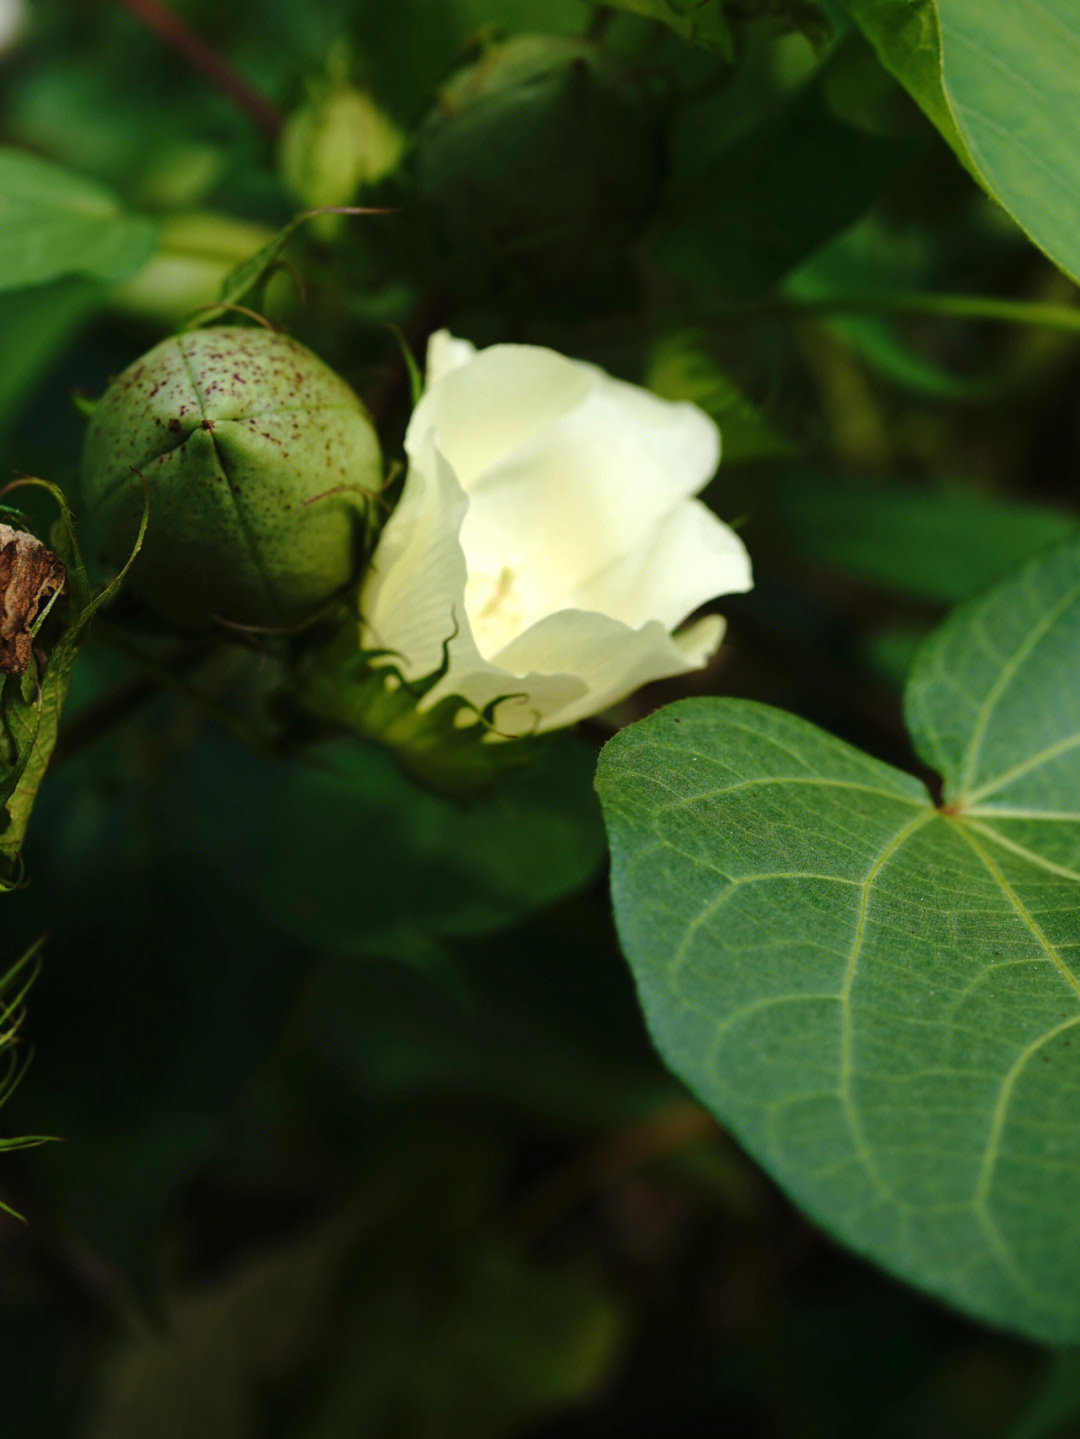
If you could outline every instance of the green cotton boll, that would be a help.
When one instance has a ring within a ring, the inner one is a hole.
[[[257,328],[224,327],[180,334],[163,341],[116,378],[96,408],[85,439],[82,469],[82,510],[92,552],[114,573],[130,556],[147,499],[150,513],[144,544],[128,576],[127,587],[161,615],[182,628],[204,629],[218,622],[241,626],[294,628],[312,620],[323,605],[356,578],[366,554],[370,502],[382,486],[382,459],[376,432],[364,405],[348,385],[303,345],[284,335]]]
[[[624,80],[616,60],[593,43],[572,37],[520,36],[490,47],[478,62],[450,79],[416,141],[415,172],[419,199],[463,261],[474,264],[478,250],[490,260],[555,285],[584,278],[610,261],[610,248],[625,245],[641,231],[658,184],[658,149],[647,99]]]

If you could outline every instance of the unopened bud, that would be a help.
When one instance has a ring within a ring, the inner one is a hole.
[[[434,220],[458,251],[475,257],[477,248],[490,259],[525,271],[551,283],[579,278],[602,264],[613,246],[624,245],[642,225],[657,183],[657,157],[652,126],[643,96],[625,82],[615,59],[594,43],[566,36],[520,36],[489,48],[478,62],[453,77],[440,94],[439,105],[417,138],[416,185]]]
[[[287,184],[304,204],[311,208],[349,205],[363,189],[377,183],[396,168],[406,147],[403,134],[367,93],[342,82],[313,97],[289,118],[283,133],[281,145],[281,168]]]

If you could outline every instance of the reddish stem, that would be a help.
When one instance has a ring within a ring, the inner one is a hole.
[[[283,123],[282,113],[214,50],[211,46],[195,33],[160,0],[119,0],[124,5],[173,49],[182,55],[212,84],[231,99],[244,114],[270,139],[275,139]]]

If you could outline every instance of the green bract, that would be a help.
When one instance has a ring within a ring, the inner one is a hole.
[[[363,404],[346,383],[306,348],[290,338],[263,329],[218,328],[177,335],[159,344],[117,377],[98,405],[86,436],[82,477],[84,518],[103,564],[117,570],[129,556],[148,497],[149,523],[144,545],[130,573],[129,587],[166,618],[183,627],[202,628],[219,621],[245,626],[291,627],[308,621],[322,604],[355,577],[363,554],[369,498],[381,487],[382,465],[377,435]]]
[[[609,247],[631,240],[645,216],[656,186],[657,162],[652,126],[639,94],[626,83],[614,58],[591,42],[563,36],[520,36],[489,48],[477,63],[453,77],[440,93],[439,104],[419,136],[416,155],[417,191],[456,250],[475,268],[477,251],[494,261],[511,264],[552,283],[581,276],[609,259]]]

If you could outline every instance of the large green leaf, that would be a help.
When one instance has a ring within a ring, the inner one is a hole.
[[[941,33],[943,89],[961,135],[983,181],[1023,229],[1073,280],[1080,278],[1080,153],[1076,140],[1080,127],[1080,14],[1073,0],[937,0]]]
[[[885,68],[901,82],[965,164],[969,166],[971,162],[948,105],[941,76],[941,40],[938,13],[933,0],[843,0],[846,9],[871,43]]]
[[[1080,276],[1080,152],[1075,141],[1080,125],[1080,92],[1075,77],[1080,71],[1080,13],[1072,0],[845,0],[848,10],[874,46],[884,65],[904,84],[964,162],[1032,240],[1075,280]]]
[[[1080,691],[1080,545],[1052,552],[954,615],[922,649],[908,687],[911,736],[921,756],[945,777],[944,803],[935,808],[919,781],[782,712],[746,701],[694,700],[676,704],[614,737],[602,755],[597,781],[610,831],[616,917],[654,1039],[667,1062],[813,1216],[855,1250],[981,1318],[1057,1344],[1080,1342]]]
[[[125,212],[109,191],[52,163],[10,148],[0,148],[0,290],[40,284],[76,274],[111,283],[126,278],[148,259],[156,243],[157,227],[152,220]]]

